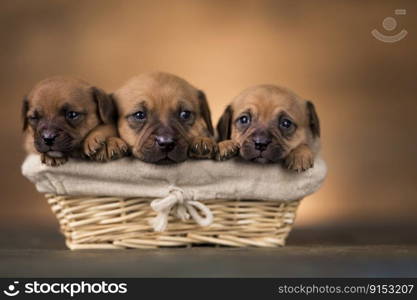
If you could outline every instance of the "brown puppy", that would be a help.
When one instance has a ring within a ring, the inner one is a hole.
[[[234,100],[226,109],[217,126],[218,132],[219,146],[217,159],[221,160],[229,158],[239,152],[241,157],[247,160],[262,163],[271,163],[282,162],[286,168],[300,172],[312,167],[314,160],[319,148],[320,125],[314,106],[310,101],[306,101],[287,89],[271,85],[259,85],[245,90],[239,95]]]
[[[88,156],[96,160],[107,160],[122,156],[127,150],[127,146],[117,135],[115,124],[115,108],[110,97],[103,91],[92,86],[81,80],[62,77],[53,77],[44,80],[37,84],[24,99],[22,108],[23,126],[25,141],[25,149],[30,153],[40,153],[42,162],[50,166],[57,166],[66,162],[69,157],[79,158]]]
[[[119,113],[118,127],[121,138],[125,140],[134,156],[146,162],[155,163],[168,163],[185,161],[188,157],[201,158],[209,158],[214,157],[218,146],[214,140],[210,112],[206,98],[203,92],[195,88],[183,79],[168,73],[155,72],[141,75],[131,79],[122,87],[114,93],[113,97]]]

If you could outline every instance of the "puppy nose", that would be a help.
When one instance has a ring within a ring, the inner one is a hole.
[[[165,152],[169,152],[172,151],[176,144],[174,140],[171,136],[166,136],[160,135],[162,136],[156,136],[155,138],[158,145],[161,150]]]
[[[50,146],[53,145],[55,140],[58,135],[58,134],[52,131],[46,130],[42,133],[42,138],[45,144],[46,145]]]
[[[271,142],[271,140],[269,138],[261,136],[260,136],[253,138],[253,141],[255,145],[255,149],[261,151],[267,150],[266,149]]]

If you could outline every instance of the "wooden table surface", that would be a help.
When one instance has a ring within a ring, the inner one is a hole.
[[[210,247],[182,248],[151,250],[93,250],[71,251],[65,248],[63,239],[55,226],[38,226],[30,224],[25,226],[1,227],[0,254],[0,277],[7,277],[129,277],[301,277],[353,277],[374,276],[378,277],[401,276],[417,276],[417,239],[414,228],[405,231],[400,228],[345,227],[333,228],[295,228],[290,236],[286,247],[278,248],[249,248],[243,249],[219,247],[214,248]]]
[[[71,251],[65,248],[63,239],[55,226],[39,226],[33,224],[16,226],[2,225],[0,231],[0,277],[180,277],[366,277],[370,276],[381,277],[417,277],[417,243],[416,228],[391,227],[381,228],[375,227],[295,228],[289,238],[286,247],[276,248],[249,248],[243,249],[219,247],[214,248],[210,247],[182,248],[150,250],[93,250]]]

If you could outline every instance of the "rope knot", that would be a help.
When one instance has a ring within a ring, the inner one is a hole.
[[[185,221],[191,218],[198,224],[202,226],[207,226],[211,224],[213,219],[212,213],[208,207],[197,201],[193,200],[193,194],[187,193],[179,187],[171,186],[169,192],[168,196],[160,199],[156,199],[151,202],[151,206],[154,211],[157,212],[157,216],[152,220],[150,222],[154,229],[156,231],[160,232],[166,229],[168,222],[168,216],[172,211],[174,216],[175,217]],[[204,216],[200,216],[198,210],[202,212]]]

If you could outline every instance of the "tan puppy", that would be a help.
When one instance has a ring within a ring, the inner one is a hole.
[[[117,135],[115,124],[115,108],[110,97],[103,91],[92,86],[81,80],[62,77],[53,77],[42,81],[36,85],[24,99],[22,110],[23,126],[25,142],[25,149],[30,153],[40,153],[42,162],[50,166],[57,166],[66,162],[69,157],[79,158],[87,156],[97,160],[107,160],[120,157],[127,151],[127,146]]]
[[[202,158],[209,158],[214,157],[218,146],[214,140],[210,112],[206,98],[203,92],[195,88],[183,79],[171,74],[156,72],[141,75],[131,79],[122,87],[114,93],[113,97],[119,113],[118,127],[121,138],[125,140],[134,156],[146,162],[155,163],[163,163],[182,162],[189,157]]]
[[[300,172],[312,167],[314,160],[319,148],[320,125],[314,106],[310,101],[306,101],[287,89],[271,85],[260,85],[245,90],[239,95],[234,100],[226,109],[217,126],[218,132],[219,146],[217,159],[222,160],[235,155],[239,152],[241,157],[247,160],[262,163],[273,163],[282,162],[286,168]]]

